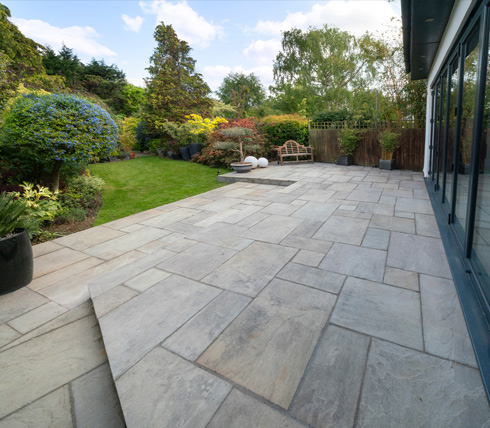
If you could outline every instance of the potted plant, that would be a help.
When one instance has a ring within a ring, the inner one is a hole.
[[[33,275],[33,256],[32,249],[29,237],[39,228],[40,220],[27,216],[26,213],[28,206],[22,201],[15,199],[15,194],[7,194],[3,191],[0,195],[0,270],[1,274],[0,285],[0,295],[8,293],[28,285],[32,281]]]
[[[250,151],[258,148],[258,146],[250,143],[253,142],[252,138],[254,133],[251,129],[243,127],[237,127],[233,128],[227,128],[219,131],[226,140],[214,143],[214,147],[218,149],[228,149],[240,153],[240,162],[234,162],[229,165],[237,172],[242,173],[251,171],[253,164],[252,162],[244,162],[244,142],[245,144],[245,149]]]
[[[380,134],[378,138],[382,153],[379,162],[379,168],[385,170],[393,170],[394,168],[395,161],[393,158],[393,153],[400,145],[399,139],[400,135],[397,133],[389,131],[385,131]]]
[[[359,144],[359,131],[351,128],[345,128],[339,131],[337,143],[341,154],[339,157],[338,164],[344,166],[353,165],[353,160],[352,155],[355,150]]]

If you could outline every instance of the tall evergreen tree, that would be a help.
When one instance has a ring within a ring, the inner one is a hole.
[[[189,54],[191,50],[187,42],[179,40],[171,25],[166,25],[162,22],[156,27],[154,35],[157,45],[150,59],[150,65],[147,69],[151,77],[146,79],[148,104],[147,121],[154,130],[158,129],[158,124],[167,120],[181,122],[185,121],[185,115],[193,113],[204,115],[211,107],[210,90],[200,74],[195,71],[195,61]]]

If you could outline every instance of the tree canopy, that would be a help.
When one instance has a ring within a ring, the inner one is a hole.
[[[231,73],[225,77],[222,83],[216,92],[221,102],[231,105],[236,109],[238,117],[242,117],[244,112],[253,108],[262,106],[266,98],[265,90],[258,77],[252,73],[248,75],[238,72],[240,73]]]
[[[359,38],[337,28],[325,25],[321,28],[311,28],[305,31],[296,28],[283,33],[282,50],[277,56],[273,67],[275,84],[271,89],[278,99],[280,108],[287,112],[293,112],[301,109],[301,103],[305,103],[306,113],[311,114],[321,111],[336,110],[344,108],[350,104],[351,95],[355,89],[367,85],[375,72],[375,66],[380,57],[380,48],[379,43],[367,34]]]
[[[150,65],[147,69],[151,77],[145,80],[147,85],[147,122],[153,129],[157,128],[159,123],[166,120],[181,122],[185,121],[185,116],[194,113],[202,115],[211,109],[212,104],[209,96],[210,90],[200,74],[195,71],[195,61],[190,55],[191,48],[185,41],[179,40],[171,25],[166,25],[162,22],[156,28],[154,35],[157,45],[150,59]]]

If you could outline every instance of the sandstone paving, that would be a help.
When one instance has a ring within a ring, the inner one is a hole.
[[[490,427],[490,413],[488,403],[483,391],[483,387],[478,370],[380,340],[373,339],[368,359],[358,416],[355,427],[363,428],[368,427],[385,428],[414,426],[432,428]]]
[[[224,381],[162,348],[155,348],[116,381],[116,385],[120,398],[126,422],[129,427],[143,427],[147,428],[172,427],[205,428],[216,411],[224,400],[231,389],[231,385]]]
[[[199,358],[198,362],[284,408],[288,408],[321,332],[335,303],[334,295],[281,280],[275,279],[260,294]]]
[[[488,426],[489,410],[446,259],[421,174],[403,171],[382,172],[368,167],[344,167],[328,164],[290,164],[255,170],[238,178],[257,181],[236,183],[208,192],[34,247],[38,275],[30,286],[0,298],[0,362],[4,381],[0,386],[0,426],[37,426],[48,417],[60,426],[116,426],[259,427],[328,427],[439,426]],[[191,255],[197,257],[199,268],[192,267]],[[223,250],[232,257],[220,259]]]

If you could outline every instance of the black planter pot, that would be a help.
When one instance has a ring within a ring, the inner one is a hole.
[[[348,156],[339,156],[338,163],[338,165],[344,166],[348,166],[353,164],[353,159],[351,155],[346,155]]]
[[[191,160],[192,159],[194,155],[199,154],[201,154],[200,153],[202,149],[202,144],[198,143],[191,143],[188,145],[190,156]]]
[[[32,281],[33,275],[33,255],[31,243],[25,229],[14,229],[15,235],[4,239],[0,239],[0,270],[1,274],[0,281],[0,295],[14,291],[27,285]]]
[[[380,159],[379,162],[379,169],[386,170],[393,170],[395,166],[395,159],[387,160]]]
[[[167,156],[173,160],[181,160],[182,158],[180,154],[173,153],[172,151],[167,151]]]
[[[181,155],[183,160],[188,161],[191,159],[189,151],[189,147],[187,146],[185,147],[180,147],[179,149],[180,155]]]
[[[471,173],[471,164],[467,164],[462,162],[460,162],[458,168],[458,173],[463,175],[467,175]]]

